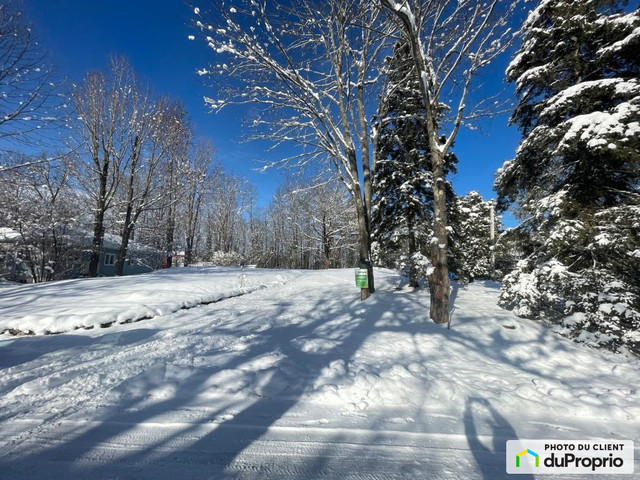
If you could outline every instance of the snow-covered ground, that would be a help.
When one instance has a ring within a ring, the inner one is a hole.
[[[164,315],[203,304],[211,303],[252,292],[258,289],[275,286],[291,280],[294,274],[290,271],[271,272],[266,270],[227,268],[191,268],[158,271],[152,274],[123,277],[118,279],[110,278],[80,279],[26,286],[0,285],[0,306],[2,313],[0,320],[0,334],[12,330],[17,332],[43,334],[68,332],[75,329],[108,326],[114,323],[125,323]]]
[[[534,321],[519,319],[495,306],[498,292],[496,285],[477,283],[459,289],[451,330],[427,321],[428,293],[395,289],[401,280],[391,271],[377,271],[377,294],[361,303],[351,270],[283,271],[189,268],[135,277],[78,280],[54,284],[0,288],[0,330],[69,333],[23,337],[0,335],[0,479],[155,479],[505,479],[505,441],[518,438],[570,440],[603,438],[636,441],[636,472],[640,472],[640,395],[640,360],[590,349],[558,336]],[[120,322],[150,317],[134,324]]]

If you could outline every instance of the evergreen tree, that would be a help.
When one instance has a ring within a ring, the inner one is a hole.
[[[457,275],[461,278],[471,280],[475,278],[487,279],[492,277],[496,259],[493,255],[493,245],[498,227],[498,222],[494,219],[494,239],[491,238],[491,221],[492,217],[491,210],[493,206],[492,201],[484,201],[479,192],[473,191],[457,199],[456,208],[458,212],[457,243],[458,248],[456,254]]]
[[[638,9],[625,11],[626,2],[607,0],[544,0],[530,13],[523,30],[522,47],[507,70],[508,79],[516,84],[519,101],[512,117],[524,136],[514,159],[506,163],[495,180],[502,207],[516,201],[523,222],[520,228],[531,238],[529,254],[505,280],[500,302],[522,316],[550,318],[562,324],[562,332],[593,344],[606,345],[614,349],[624,344],[635,349],[640,343],[640,227],[640,157],[640,90],[638,52],[640,48],[640,18]]]
[[[374,250],[378,263],[391,268],[402,268],[408,271],[411,286],[417,287],[420,279],[430,274],[429,246],[433,233],[433,180],[431,170],[428,140],[423,122],[426,116],[420,95],[419,84],[409,45],[401,40],[395,45],[392,57],[387,58],[384,70],[387,76],[385,95],[381,100],[375,124],[376,165],[373,182],[374,196],[372,211]],[[449,171],[457,160],[452,153],[447,156]],[[448,184],[449,196],[453,198],[452,187]]]

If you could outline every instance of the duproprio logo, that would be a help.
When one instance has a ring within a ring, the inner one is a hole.
[[[520,466],[520,460],[522,456],[528,454],[532,455],[535,459],[535,466],[539,468],[539,454],[527,448],[516,455],[516,467],[519,468]]]
[[[519,475],[567,474],[595,475],[610,474],[632,474],[634,470],[634,442],[629,440],[608,439],[582,440],[526,439],[520,440],[508,440],[506,444],[505,459],[507,474]]]

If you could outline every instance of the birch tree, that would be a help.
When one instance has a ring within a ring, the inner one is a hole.
[[[371,248],[371,176],[374,163],[372,145],[375,139],[367,121],[374,115],[368,107],[379,91],[376,61],[387,40],[380,12],[374,3],[355,0],[310,0],[269,2],[265,0],[244,0],[232,3],[217,0],[210,12],[195,6],[196,24],[202,37],[215,54],[215,62],[199,72],[218,82],[217,97],[207,97],[206,101],[215,112],[231,104],[250,105],[257,111],[253,123],[256,128],[255,138],[267,139],[275,144],[290,143],[299,146],[299,153],[276,163],[280,165],[302,167],[310,162],[322,162],[340,177],[354,201],[359,229],[359,257],[369,261]],[[363,292],[363,300],[374,290],[373,274],[370,268],[369,290]]]
[[[462,0],[455,2],[444,2],[437,0],[380,0],[380,4],[397,24],[399,30],[411,47],[411,52],[420,80],[420,89],[425,112],[425,128],[431,154],[432,166],[434,209],[434,234],[431,244],[431,261],[434,272],[429,276],[430,294],[430,317],[437,323],[447,323],[449,315],[449,286],[447,255],[449,246],[447,222],[445,159],[453,144],[460,129],[475,118],[492,113],[495,107],[493,100],[488,103],[486,97],[474,104],[472,95],[473,81],[481,70],[506,51],[511,42],[513,35],[508,26],[513,13],[521,1],[483,0]]]

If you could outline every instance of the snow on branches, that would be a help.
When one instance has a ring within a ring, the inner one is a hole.
[[[515,83],[520,98],[512,118],[524,135],[514,159],[504,165],[495,179],[501,206],[517,200],[519,216],[524,220],[519,229],[528,236],[527,257],[505,280],[501,303],[524,316],[547,318],[559,324],[563,333],[592,344],[605,345],[613,349],[628,348],[640,351],[638,332],[640,325],[640,261],[635,254],[640,244],[638,217],[640,170],[638,152],[640,148],[640,90],[638,57],[640,18],[639,12],[625,13],[626,2],[598,0],[576,2],[545,0],[531,13],[524,25],[522,46],[507,70],[508,79]]]

